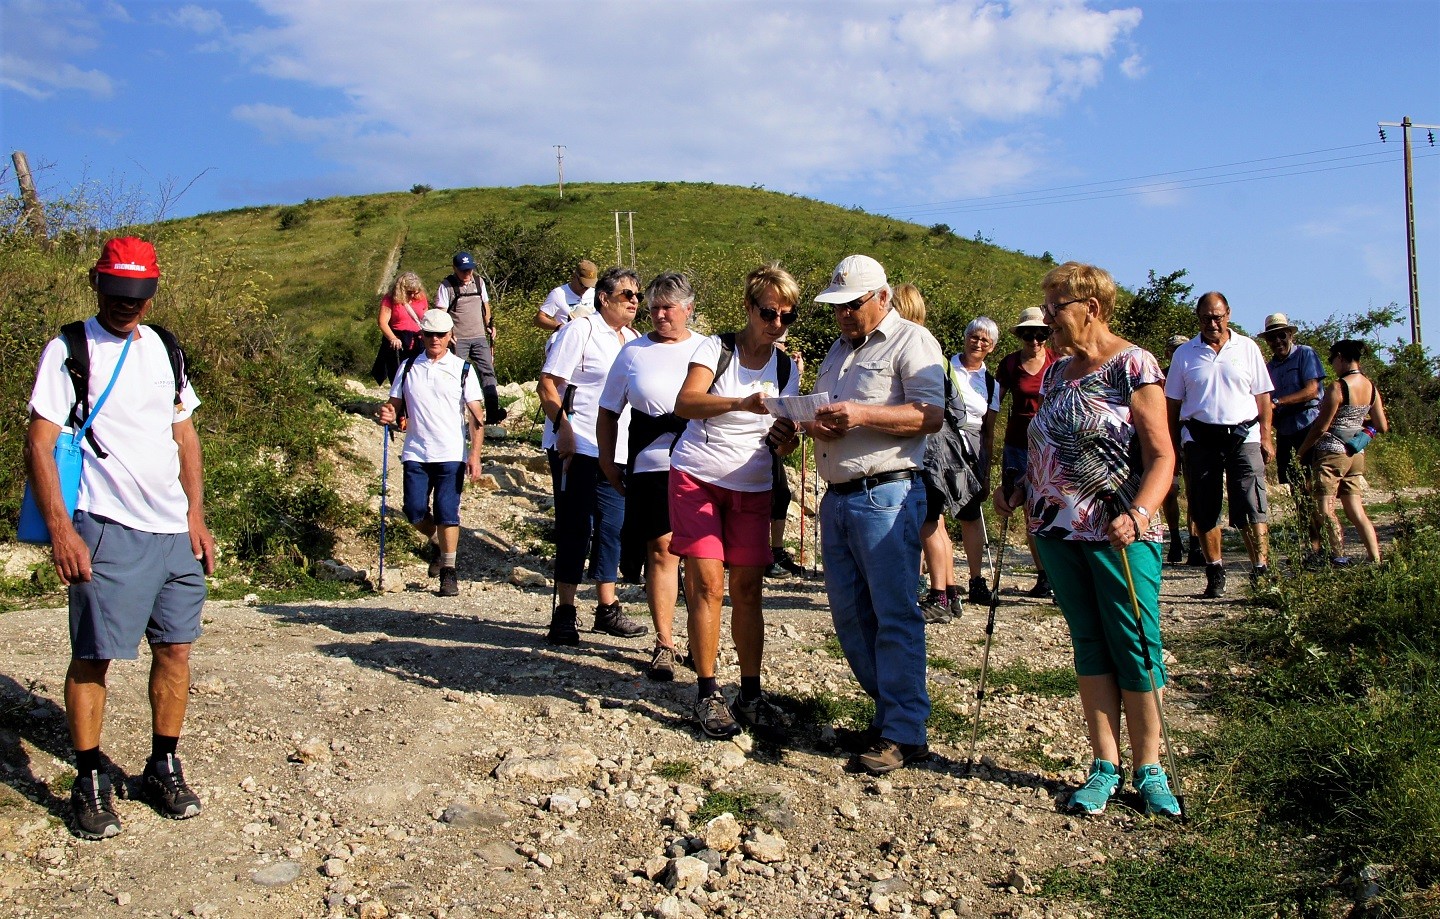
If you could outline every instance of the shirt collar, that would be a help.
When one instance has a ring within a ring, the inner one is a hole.
[[[875,329],[870,333],[857,340],[846,340],[851,344],[852,350],[857,350],[878,334],[882,339],[887,338],[894,334],[899,323],[905,321],[893,307],[887,307],[885,315]]]

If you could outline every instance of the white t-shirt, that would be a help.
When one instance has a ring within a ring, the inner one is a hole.
[[[597,411],[600,397],[610,369],[624,344],[637,338],[638,334],[632,327],[623,327],[618,333],[607,324],[601,314],[597,313],[569,322],[554,334],[541,371],[576,387],[572,402],[570,422],[574,431],[577,453],[598,458],[599,454],[596,432]],[[629,415],[628,411],[621,413],[615,461],[624,464],[628,455],[627,443]],[[552,432],[547,438],[546,448],[555,446]],[[566,387],[561,386],[562,400]]]
[[[1262,353],[1254,341],[1233,331],[1217,353],[1198,335],[1175,350],[1165,383],[1165,396],[1180,402],[1179,418],[1220,425],[1234,425],[1258,417],[1256,396],[1273,390],[1273,384]],[[1259,443],[1259,425],[1255,425],[1247,432],[1245,443]],[[1182,444],[1191,441],[1190,433],[1182,427]]]
[[[691,421],[678,440],[671,458],[671,466],[703,481],[736,491],[753,492],[770,490],[772,483],[771,456],[763,440],[776,418],[747,412],[730,412],[707,419]],[[790,357],[778,349],[764,370],[750,370],[742,366],[737,348],[724,373],[713,382],[711,392],[724,397],[742,398],[758,391],[770,396],[778,395],[793,396],[799,393],[799,373],[792,367],[784,392],[779,392],[777,360],[791,361]],[[710,336],[695,350],[690,362],[715,370],[722,348],[720,336]]]
[[[582,294],[576,295],[568,282],[555,288],[550,292],[540,307],[540,312],[558,320],[563,324],[568,322],[575,308],[582,305],[593,310],[594,288],[586,288]]]
[[[977,428],[982,424],[987,411],[998,411],[1000,406],[1001,388],[997,381],[992,385],[993,396],[987,390],[987,371],[984,366],[974,371],[967,370],[962,364],[960,353],[951,356],[950,364],[955,378],[965,385],[960,386],[955,394],[956,399],[964,408],[963,426],[967,428]]]
[[[599,403],[601,407],[619,413],[629,406],[648,415],[656,416],[673,411],[676,399],[697,349],[707,341],[706,337],[691,333],[687,339],[675,342],[656,342],[647,335],[623,346],[610,372]],[[670,449],[678,436],[662,435],[642,450],[632,463],[637,473],[666,471],[670,468]]]
[[[200,401],[188,383],[181,392],[182,409],[175,408],[175,378],[164,343],[154,331],[142,325],[108,398],[90,429],[107,457],[99,460],[87,438],[83,446],[84,462],[77,508],[147,533],[188,533],[188,499],[180,483],[179,449],[171,425],[188,419]],[[56,337],[43,350],[29,407],[40,417],[66,428],[75,390],[63,363],[69,354],[64,339]],[[107,331],[92,317],[84,324],[90,357],[89,400],[93,408],[113,376],[125,342]]]
[[[463,462],[466,458],[465,438],[466,422],[461,403],[461,379],[465,362],[452,352],[446,351],[437,362],[421,351],[407,375],[403,361],[392,385],[390,397],[404,399],[409,419],[408,429],[401,457],[402,461],[433,462]],[[483,403],[483,394],[477,371],[472,367],[468,374],[464,374],[464,403]]]

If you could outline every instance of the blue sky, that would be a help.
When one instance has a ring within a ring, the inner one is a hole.
[[[555,144],[566,144],[566,181],[691,180],[754,184],[981,235],[1005,247],[1098,263],[1131,288],[1157,272],[1186,268],[1198,290],[1224,290],[1239,322],[1254,329],[1274,309],[1308,321],[1408,300],[1399,131],[1380,146],[1376,121],[1440,122],[1440,2],[804,2],[478,2],[474,0],[231,0],[193,3],[123,0],[0,0],[0,128],[7,148],[26,150],[44,191],[60,195],[82,181],[151,202],[191,184],[170,215],[392,189],[553,183]],[[1415,183],[1421,296],[1429,346],[1440,338],[1440,150],[1416,133]]]

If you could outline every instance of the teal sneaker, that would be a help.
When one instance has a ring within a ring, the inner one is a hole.
[[[1098,815],[1103,813],[1109,800],[1117,791],[1121,781],[1117,766],[1105,760],[1095,759],[1092,763],[1087,781],[1071,795],[1068,808],[1071,812],[1086,815]]]
[[[1178,818],[1181,814],[1179,802],[1170,789],[1167,775],[1160,765],[1156,764],[1141,765],[1135,772],[1132,778],[1135,787],[1142,799],[1144,813],[1149,816],[1160,816],[1172,818]]]

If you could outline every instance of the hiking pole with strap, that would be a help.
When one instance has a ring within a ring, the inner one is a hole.
[[[985,631],[986,638],[978,687],[976,693],[976,701],[969,750],[967,756],[967,770],[973,768],[980,724],[982,707],[986,692],[988,673],[1000,593],[1000,583],[1008,540],[1008,535],[1015,508],[1012,513],[1006,516],[1002,528],[998,556],[993,565],[993,583]]]
[[[1174,782],[1174,790],[1182,823],[1188,823],[1184,795],[1179,774],[1176,769],[1173,752],[1163,705],[1155,677],[1150,648],[1145,631],[1128,556],[1128,547],[1117,551],[1122,563],[1122,569],[1135,619],[1152,695],[1160,721],[1168,771]],[[1115,492],[1108,491],[1100,493],[1099,498],[1111,511],[1112,519],[1128,512]],[[1137,538],[1139,533],[1137,524]]]
[[[379,539],[378,588],[382,593],[384,588],[384,570],[386,539],[387,496],[388,474],[388,462],[391,428],[390,424],[384,424],[382,432],[382,477],[380,491],[380,526]]]
[[[801,510],[800,543],[799,547],[802,570],[805,557],[805,533],[806,527],[804,502],[806,487],[806,442],[802,436],[800,447],[801,451],[800,466],[800,504]]]

